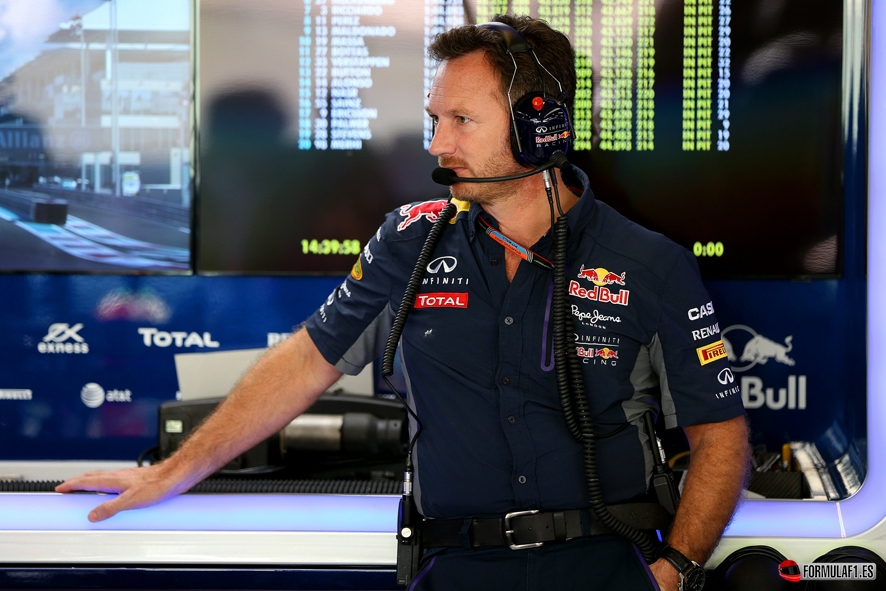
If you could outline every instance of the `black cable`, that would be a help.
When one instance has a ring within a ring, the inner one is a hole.
[[[409,445],[407,456],[407,469],[411,469],[411,458],[413,447],[422,428],[421,423],[417,415],[409,406],[404,398],[387,378],[393,374],[393,365],[397,347],[409,313],[412,308],[418,290],[431,256],[442,232],[457,211],[456,205],[450,202],[441,211],[437,220],[432,227],[425,241],[406,288],[388,337],[382,361],[382,374],[386,383],[416,422],[416,431]]]
[[[647,563],[651,564],[657,559],[658,549],[649,536],[616,518],[609,510],[604,501],[596,464],[596,437],[583,379],[581,363],[575,351],[574,344],[566,337],[575,334],[571,316],[567,311],[569,305],[566,284],[566,256],[568,233],[566,216],[561,214],[554,227],[554,299],[552,303],[553,313],[556,381],[565,421],[570,432],[583,445],[583,462],[591,510],[598,521],[618,535],[632,542],[639,548]],[[555,182],[554,188],[559,207],[559,194]]]

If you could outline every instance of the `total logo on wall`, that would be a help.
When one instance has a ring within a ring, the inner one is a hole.
[[[757,332],[751,327],[739,324],[727,327],[720,334],[734,372],[739,373],[745,372],[759,365],[765,365],[771,361],[791,368],[795,365],[795,361],[789,354],[793,347],[791,334],[779,340],[769,338]],[[740,389],[744,407],[749,410],[765,407],[772,410],[804,410],[807,405],[807,375],[788,375],[786,380],[776,385],[766,384],[761,377],[746,375],[740,378]]]
[[[142,335],[144,345],[148,347],[154,346],[161,347],[167,347],[171,346],[189,348],[189,347],[206,348],[217,348],[220,346],[219,342],[213,340],[210,332],[204,332],[201,334],[196,332],[174,331],[162,331],[152,327],[143,327],[138,329],[138,334]]]
[[[106,391],[97,383],[92,382],[86,384],[81,390],[80,399],[88,408],[98,408],[105,402],[132,402],[132,393],[129,389],[121,390],[115,389]]]
[[[71,325],[67,323],[54,323],[49,326],[46,334],[38,344],[36,349],[42,354],[85,354],[89,352],[89,347],[83,336],[79,334],[83,327],[82,323]]]

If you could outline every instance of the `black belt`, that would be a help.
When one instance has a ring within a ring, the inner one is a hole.
[[[587,509],[548,512],[541,512],[536,510],[512,512],[501,518],[426,519],[421,522],[422,544],[425,548],[442,547],[458,547],[473,548],[493,546],[507,546],[515,550],[542,546],[548,542],[558,542],[580,537],[614,533],[603,524]],[[628,503],[608,507],[615,517],[633,527],[642,530],[663,530],[669,527],[672,518],[661,505],[654,503]]]

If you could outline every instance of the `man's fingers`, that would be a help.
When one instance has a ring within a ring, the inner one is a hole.
[[[109,518],[117,513],[121,510],[120,503],[120,498],[119,496],[98,506],[89,513],[88,518],[89,522],[99,522]]]
[[[100,492],[119,493],[123,488],[119,480],[114,478],[108,478],[107,474],[97,473],[86,474],[67,480],[56,487],[55,491],[61,493],[66,493],[76,491],[85,491]]]

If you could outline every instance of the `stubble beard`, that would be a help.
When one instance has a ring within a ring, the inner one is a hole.
[[[514,195],[519,180],[510,181],[483,183],[456,183],[450,187],[450,193],[454,199],[482,205],[492,205]],[[440,166],[446,168],[454,166],[469,168],[472,176],[478,178],[500,176],[507,176],[525,171],[514,159],[509,145],[506,145],[482,165],[476,169],[468,166],[464,161],[446,160],[438,160]]]

